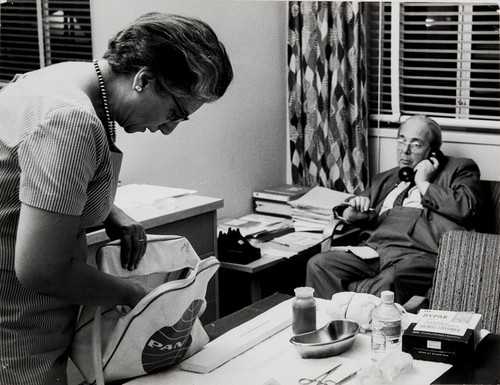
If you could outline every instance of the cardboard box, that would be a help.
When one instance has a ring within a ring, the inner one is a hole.
[[[454,364],[460,362],[466,362],[468,358],[472,355],[480,339],[480,332],[482,324],[482,316],[479,314],[464,312],[443,311],[426,309],[419,312],[419,319],[416,323],[412,323],[406,330],[403,335],[402,348],[404,352],[408,352],[416,359],[449,363]]]

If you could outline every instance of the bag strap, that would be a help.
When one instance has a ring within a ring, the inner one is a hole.
[[[92,332],[92,347],[95,381],[95,385],[105,385],[104,379],[102,354],[101,331],[101,313],[102,309],[100,305],[96,309],[93,325]]]
[[[112,275],[126,278],[157,273],[169,273],[187,268],[193,269],[198,263],[200,259],[190,243],[185,237],[166,235],[153,235],[147,234],[148,242],[146,252],[141,261],[138,268],[132,271],[122,268],[120,254],[121,246],[119,241],[115,241],[107,244],[99,248],[96,254],[96,263],[99,269],[104,272]],[[174,259],[167,257],[176,255]]]

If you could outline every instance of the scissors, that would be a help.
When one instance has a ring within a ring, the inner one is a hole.
[[[341,366],[341,363],[338,364],[331,369],[315,378],[314,379],[302,378],[299,380],[299,384],[304,385],[309,385],[307,384],[315,385],[313,384],[319,385],[323,385],[327,383],[324,381],[326,377],[339,367]]]
[[[353,378],[357,375],[357,371],[354,372],[346,376],[340,380],[336,382],[332,380],[325,380],[326,377],[332,372],[340,366],[340,364],[333,368],[314,379],[309,379],[303,378],[299,380],[299,384],[303,384],[304,385],[308,384],[325,385],[331,384],[335,385],[339,385]]]

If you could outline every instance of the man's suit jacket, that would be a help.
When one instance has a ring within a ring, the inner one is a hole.
[[[422,199],[423,211],[437,245],[444,231],[456,229],[473,229],[476,225],[478,214],[482,209],[484,202],[480,181],[480,172],[476,163],[472,159],[448,157],[447,161],[436,175]],[[399,182],[398,174],[399,168],[397,167],[379,174],[373,178],[369,187],[358,195],[369,196],[372,206],[379,213],[385,199],[390,192]],[[373,227],[377,218],[373,218],[370,223],[355,223],[361,227]]]

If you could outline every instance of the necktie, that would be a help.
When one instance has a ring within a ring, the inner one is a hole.
[[[408,187],[403,190],[396,198],[394,202],[393,207],[402,206],[402,204],[404,200],[408,195],[409,190],[414,186],[415,186],[415,183],[413,179],[408,186]]]

